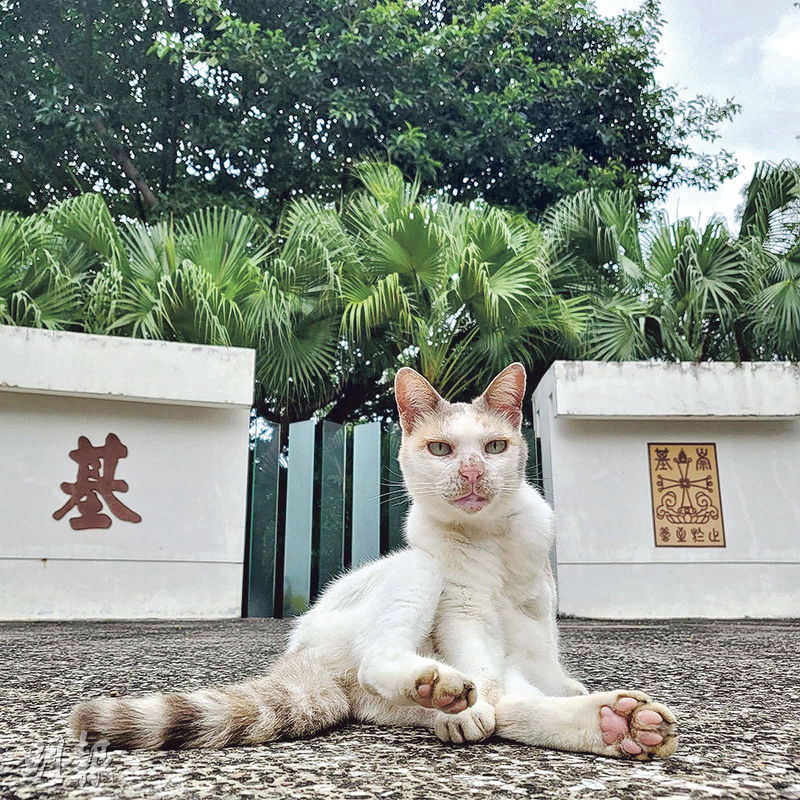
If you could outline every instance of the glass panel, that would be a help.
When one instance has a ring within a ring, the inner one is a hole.
[[[543,490],[539,446],[539,441],[535,434],[534,428],[530,427],[525,427],[521,430],[528,444],[528,458],[526,472],[526,476],[527,480],[541,491]]]
[[[255,416],[251,424],[252,450],[251,497],[248,585],[246,614],[252,617],[271,617],[274,613],[274,605],[277,531],[279,436],[279,425]]]
[[[522,432],[527,441],[529,450],[526,472],[526,477],[529,483],[533,485],[544,495],[544,487],[542,465],[541,441],[536,435],[534,427],[525,427]],[[550,553],[550,560],[551,570],[556,581],[557,581],[557,564],[556,545],[555,543]]]
[[[384,450],[382,499],[383,521],[385,529],[385,535],[382,541],[384,552],[389,552],[402,547],[404,543],[403,530],[404,519],[410,503],[406,494],[399,463],[397,458],[401,440],[401,430],[398,424],[388,426],[384,434]]]
[[[322,422],[321,441],[320,495],[319,514],[319,578],[318,585],[321,592],[331,579],[342,572],[344,564],[345,517],[346,460],[346,427],[326,420]]]
[[[356,424],[353,435],[352,546],[352,565],[357,566],[380,555],[380,492],[381,470],[381,434],[380,423]]]
[[[289,425],[289,446],[285,534],[283,601],[284,616],[293,616],[306,610],[311,600],[311,571],[314,485],[315,425],[313,419]]]

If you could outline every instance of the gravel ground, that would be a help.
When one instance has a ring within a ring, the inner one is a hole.
[[[548,751],[498,740],[466,747],[442,745],[428,732],[352,725],[311,740],[218,751],[80,753],[65,731],[66,713],[77,699],[110,692],[135,693],[160,689],[194,688],[260,673],[280,649],[288,623],[274,620],[234,620],[205,622],[0,623],[0,798],[298,798],[442,798],[461,797],[532,798],[773,798],[800,799],[800,622],[720,621],[609,622],[566,620],[561,623],[564,660],[591,689],[639,688],[671,706],[680,720],[680,746],[667,762],[640,763]]]

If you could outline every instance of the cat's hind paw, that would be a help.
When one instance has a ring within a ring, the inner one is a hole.
[[[443,742],[462,744],[482,741],[488,738],[494,733],[496,724],[494,707],[482,700],[478,700],[475,705],[457,714],[438,714],[435,726],[436,736]]]
[[[635,691],[621,691],[614,693],[615,697],[610,703],[601,705],[599,711],[599,726],[604,745],[613,750],[609,755],[640,760],[648,760],[654,758],[666,758],[674,752],[677,746],[676,720],[674,714],[665,705],[651,701],[646,694]]]
[[[477,694],[474,683],[457,671],[452,668],[442,664],[433,664],[419,674],[415,682],[410,698],[423,707],[437,709],[447,714],[457,714],[474,705],[477,698]]]

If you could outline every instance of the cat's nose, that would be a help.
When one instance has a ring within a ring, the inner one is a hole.
[[[470,481],[470,483],[475,483],[476,480],[485,474],[485,470],[483,466],[478,463],[470,462],[469,463],[463,464],[459,467],[459,474],[463,477]]]

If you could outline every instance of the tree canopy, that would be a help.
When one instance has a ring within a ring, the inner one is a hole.
[[[419,174],[423,190],[442,190],[458,200],[478,198],[537,216],[551,203],[586,187],[631,189],[642,205],[680,182],[711,188],[735,170],[731,154],[699,155],[690,142],[715,139],[718,124],[736,112],[735,104],[701,97],[685,102],[655,78],[661,21],[657,1],[646,0],[640,9],[611,19],[600,16],[588,0],[279,0],[143,0],[133,3],[92,0],[0,0],[0,209],[29,213],[85,191],[102,191],[113,213],[151,219],[164,212],[186,213],[201,205],[255,206],[273,223],[288,200],[300,193],[325,201],[337,200],[355,185],[349,165],[370,154],[389,159],[409,175]]]

